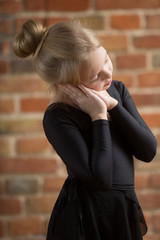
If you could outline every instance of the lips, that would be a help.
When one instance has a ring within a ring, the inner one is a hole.
[[[113,79],[108,79],[110,80],[106,83],[108,84],[105,84],[105,86],[109,86],[111,84],[112,80]]]

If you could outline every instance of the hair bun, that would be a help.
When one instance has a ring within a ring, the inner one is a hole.
[[[15,53],[18,57],[24,58],[32,54],[34,54],[41,40],[46,29],[43,26],[40,22],[35,21],[31,19],[30,19],[23,24],[23,25],[20,33],[16,35],[16,36],[13,42],[13,49]]]

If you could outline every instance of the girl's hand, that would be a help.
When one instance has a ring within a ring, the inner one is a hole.
[[[102,91],[96,91],[92,89],[91,90],[91,91],[102,99],[105,103],[107,107],[107,110],[110,110],[115,107],[118,103],[118,101],[109,95],[109,94],[106,90]]]
[[[67,84],[63,85],[59,85],[60,89],[66,93],[74,104],[83,111],[90,115],[90,116],[92,119],[92,121],[100,119],[107,119],[107,106],[103,100],[97,95],[89,89],[84,86],[85,85],[80,85],[77,87]]]

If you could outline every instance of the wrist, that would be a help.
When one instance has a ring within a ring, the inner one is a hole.
[[[107,114],[105,113],[100,113],[102,114],[97,114],[91,117],[92,121],[103,119],[104,120],[108,120]]]
[[[113,100],[109,106],[108,105],[108,110],[110,110],[114,108],[118,103],[119,102],[115,99],[113,99]]]

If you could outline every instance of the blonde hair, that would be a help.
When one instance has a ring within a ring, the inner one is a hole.
[[[41,23],[30,19],[23,24],[21,31],[15,38],[13,42],[13,49],[15,53],[18,57],[24,58],[32,54],[33,54],[33,61],[36,69],[39,75],[46,81],[50,84],[52,89],[56,89],[57,83],[63,84],[68,83],[75,85],[78,85],[80,82],[80,77],[79,73],[81,64],[88,60],[90,52],[100,46],[99,42],[90,30],[86,28],[82,27],[80,23],[75,21],[69,22],[60,22],[55,24],[48,28],[44,27]]]

